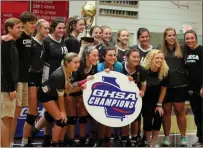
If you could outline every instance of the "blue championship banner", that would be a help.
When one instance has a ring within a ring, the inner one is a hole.
[[[128,77],[126,75],[113,71],[109,71],[111,72],[101,72],[94,75],[94,79],[90,80],[86,83],[87,85],[86,89],[84,89],[83,94],[83,100],[86,108],[89,113],[95,120],[104,125],[112,127],[122,127],[127,125],[131,123],[137,118],[141,111],[142,104],[142,100],[140,96],[139,95],[139,90],[137,86],[134,82],[135,81],[129,81]]]

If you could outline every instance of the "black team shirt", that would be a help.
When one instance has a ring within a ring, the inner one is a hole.
[[[1,44],[1,92],[12,92],[16,90],[16,88],[18,80],[19,70],[19,62],[18,51],[16,47],[15,41],[13,40],[9,41],[2,41]]]
[[[17,50],[18,48],[19,64],[19,78],[18,82],[28,82],[29,72],[29,68],[31,61],[31,47],[32,41],[31,36],[27,35],[24,31],[21,36],[17,41],[16,39]]]
[[[31,59],[30,72],[34,72],[37,73],[42,72],[43,67],[44,63],[45,48],[44,47],[43,41],[41,41],[41,42],[34,38],[32,38],[32,44],[31,55]]]
[[[43,71],[43,81],[48,79],[49,77],[52,73],[54,71],[61,66],[61,62],[63,59],[64,55],[68,53],[68,50],[64,43],[64,41],[62,39],[59,41],[54,40],[51,36],[49,36],[44,40],[45,56],[45,63]]]
[[[193,50],[189,49],[188,54],[186,58],[186,65],[188,70],[189,84],[189,89],[194,90],[192,91],[197,91],[199,93],[201,87],[202,89],[203,83],[203,46],[199,45],[196,49]]]
[[[58,95],[57,91],[62,92],[66,93],[65,92],[65,75],[63,69],[60,67],[54,71],[50,76],[50,78],[43,83],[41,87],[44,93],[49,96],[52,97],[57,98],[58,96]]]
[[[66,39],[65,40],[65,44],[68,49],[69,52],[73,52],[78,54],[80,51],[80,42],[72,35],[71,35]]]
[[[97,72],[97,65],[92,65],[91,69],[86,73],[84,72],[85,66],[86,65],[82,62],[81,61],[79,69],[75,72],[72,73],[71,79],[71,83],[78,82],[82,80],[84,80],[88,77],[87,76],[96,74]],[[78,92],[72,93],[69,95],[73,96],[77,96],[82,95],[82,91],[80,91]]]

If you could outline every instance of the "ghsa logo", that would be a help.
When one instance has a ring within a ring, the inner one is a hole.
[[[117,118],[122,120],[120,121],[123,121],[123,117],[124,119],[126,115],[130,115],[134,113],[136,108],[135,107],[137,100],[138,99],[135,92],[131,92],[123,91],[121,90],[119,85],[116,82],[116,78],[112,77],[103,76],[102,79],[103,82],[97,82],[92,85],[92,92],[88,100],[88,105],[92,106],[96,106],[104,108],[104,111],[107,118]]]

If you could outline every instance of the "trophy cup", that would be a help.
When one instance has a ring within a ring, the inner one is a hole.
[[[82,9],[81,13],[84,18],[86,22],[85,29],[85,36],[80,39],[85,42],[92,43],[94,42],[94,38],[90,37],[88,34],[90,29],[92,25],[94,20],[94,16],[96,15],[96,9],[94,5],[90,4],[87,4],[83,6]]]

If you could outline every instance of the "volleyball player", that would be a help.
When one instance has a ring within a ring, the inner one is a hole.
[[[137,49],[133,48],[128,50],[127,49],[126,56],[126,61],[122,63],[123,65],[123,72],[124,74],[132,77],[134,82],[135,82],[140,90],[139,94],[142,98],[143,97],[146,89],[146,85],[147,73],[145,69],[138,63],[140,63],[140,59],[139,52]],[[122,127],[121,130],[121,146],[126,146],[131,147],[132,144],[134,144],[134,146],[138,146],[140,145],[135,145],[135,143],[130,141],[129,136],[129,124],[128,126]],[[132,123],[131,127],[132,129],[132,127],[134,123]],[[140,115],[137,117],[140,118],[139,116],[141,116],[141,112]],[[132,122],[136,122],[136,119],[135,121]]]
[[[72,93],[67,97],[66,102],[68,119],[68,128],[67,132],[68,136],[68,145],[71,146],[75,146],[74,138],[75,134],[75,126],[78,118],[79,124],[79,130],[80,136],[79,145],[83,147],[84,145],[85,147],[86,139],[86,127],[88,114],[85,107],[83,102],[82,93],[80,89],[77,92],[73,93]],[[86,46],[82,54],[80,65],[80,66],[77,72],[72,77],[72,82],[77,82],[82,80],[87,79],[88,76],[93,75],[97,72],[98,52],[98,50],[94,47],[96,46]]]
[[[121,63],[117,61],[116,53],[116,49],[111,47],[107,47],[107,49],[106,47],[103,53],[103,60],[104,62],[99,63],[97,69],[98,72],[105,71],[103,70],[108,69],[114,71],[121,72],[123,71],[123,67]],[[106,125],[99,124],[99,129],[98,133],[99,135],[99,139],[98,146],[110,146],[110,140],[112,132],[112,128],[110,127],[104,126]]]
[[[45,51],[44,64],[42,78],[42,82],[46,81],[55,70],[61,66],[61,62],[65,54],[68,53],[68,50],[64,43],[63,36],[64,38],[65,30],[65,23],[63,19],[61,18],[55,18],[51,21],[50,28],[50,33],[47,38],[44,39],[44,45]],[[46,125],[45,129],[44,130],[44,139],[42,145],[43,146],[50,146],[51,144],[51,139],[52,127],[53,119],[45,110],[44,116],[42,116],[35,126],[33,133],[34,134]]]
[[[68,49],[69,52],[79,53],[80,51],[80,41],[78,39],[79,34],[83,32],[85,27],[85,22],[84,18],[82,18],[78,16],[72,16],[74,17],[70,17],[68,21],[67,28],[66,27],[67,31],[66,34],[67,38],[65,40],[65,44]]]
[[[31,140],[32,135],[30,135],[32,130],[32,127],[34,124],[38,114],[38,110],[37,93],[37,89],[40,85],[41,87],[42,73],[44,61],[44,56],[45,50],[43,42],[44,38],[48,36],[49,30],[49,24],[46,20],[42,19],[39,19],[36,24],[36,33],[35,37],[32,38],[31,59],[30,69],[29,70],[28,92],[29,91],[28,97],[29,95],[28,102],[28,112],[25,124],[24,123],[23,138],[22,142],[23,141],[22,145],[25,146],[32,146],[32,138]]]
[[[117,34],[117,42],[115,46],[117,50],[117,60],[120,62],[126,61],[125,60],[126,53],[129,49],[128,45],[129,39],[129,32],[127,30],[123,29],[122,29],[118,31]]]

